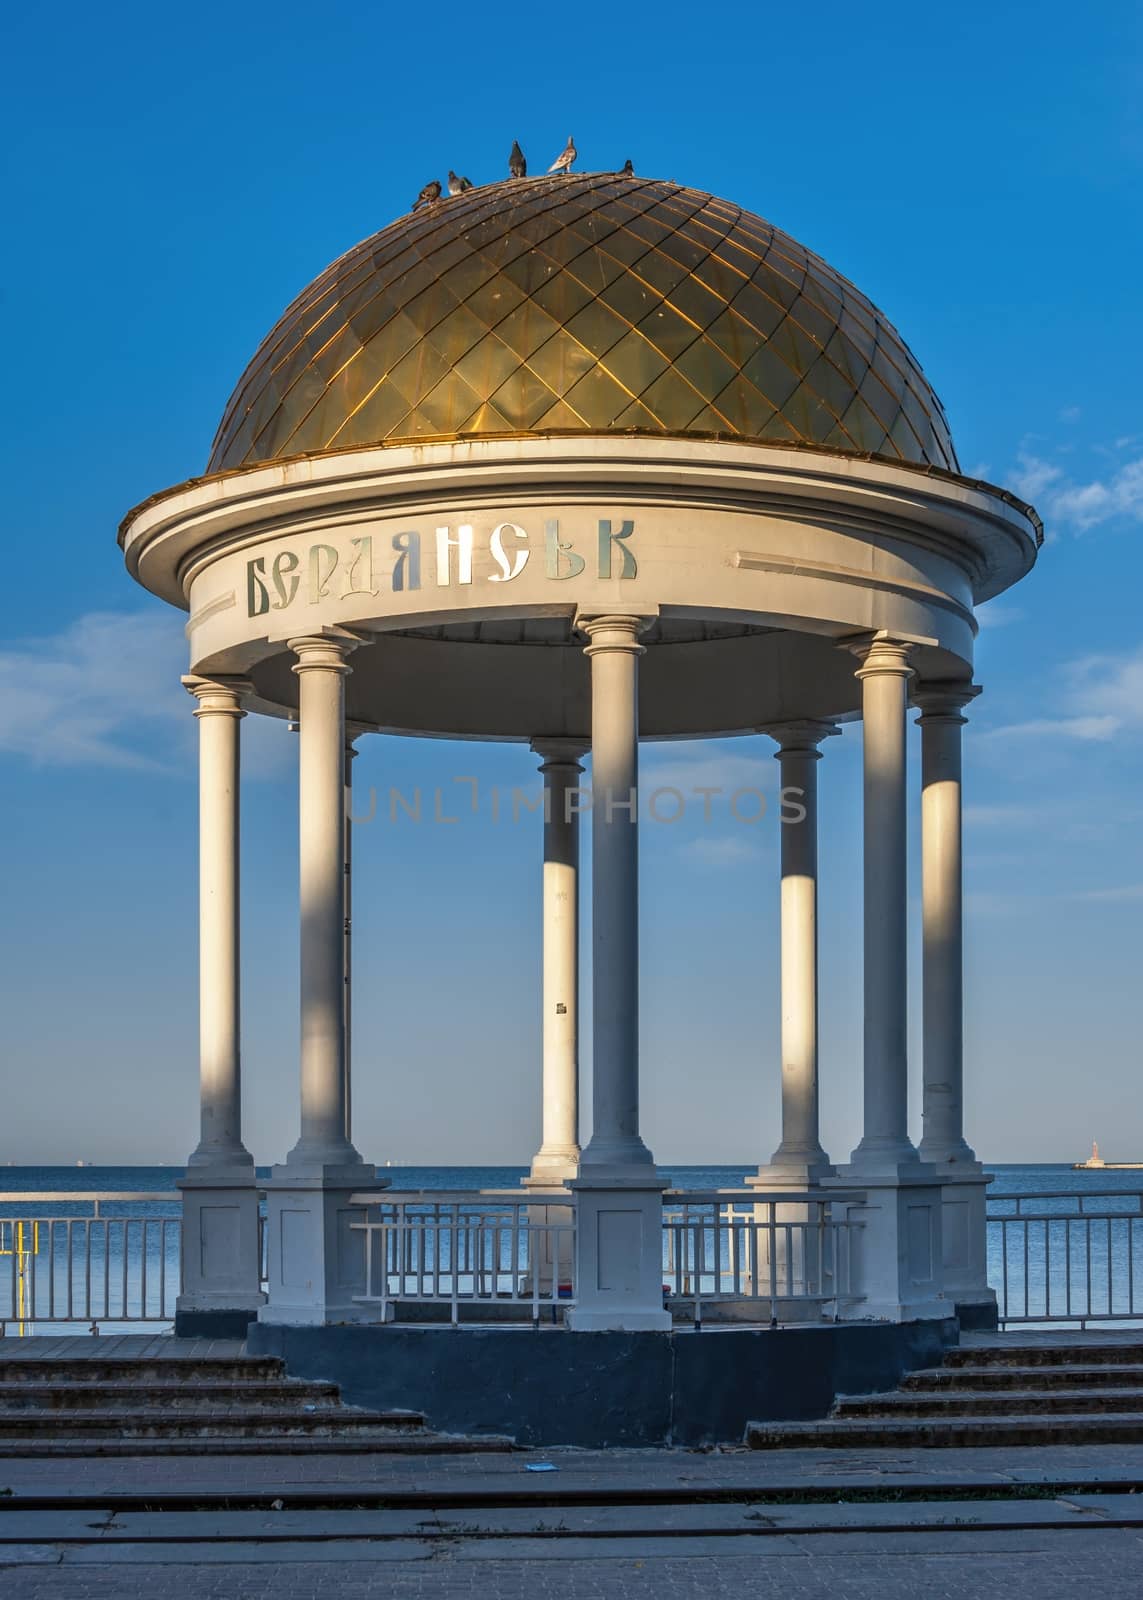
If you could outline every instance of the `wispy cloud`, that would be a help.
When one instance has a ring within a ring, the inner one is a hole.
[[[1143,645],[1133,651],[1117,654],[1101,653],[1082,658],[1070,664],[1068,672],[1071,682],[1068,694],[1069,708],[1087,714],[1110,715],[1118,727],[1143,725]]]
[[[105,767],[162,769],[169,763],[169,733],[178,720],[185,720],[186,695],[178,680],[186,668],[185,641],[176,617],[159,614],[94,612],[79,618],[59,635],[29,640],[0,651],[0,750],[19,754],[42,766],[96,765]]]
[[[92,612],[78,618],[57,635],[25,640],[0,651],[0,751],[22,757],[39,767],[84,767],[182,773],[193,766],[196,741],[193,706],[179,680],[187,668],[185,637],[176,615],[157,612]],[[256,778],[276,777],[295,757],[285,721],[252,715],[243,722],[242,754],[244,774]]]
[[[1010,479],[1017,493],[1030,502],[1037,503],[1042,500],[1047,489],[1064,475],[1060,467],[1026,451],[1020,451],[1016,467],[1010,474]]]
[[[969,804],[964,807],[963,818],[966,828],[996,827],[1001,828],[1013,827],[1023,829],[1043,822],[1046,815],[1043,807],[1035,805],[1009,804]]]
[[[777,763],[765,754],[751,754],[715,748],[711,749],[660,746],[645,753],[641,762],[641,787],[653,786],[678,788],[686,795],[699,788],[719,789],[727,796],[741,789],[774,789],[778,780]]]
[[[682,849],[684,854],[706,866],[717,868],[735,866],[745,862],[758,859],[762,853],[758,845],[747,837],[729,836],[712,837],[704,836],[689,841]]]
[[[1045,518],[1056,524],[1069,527],[1076,532],[1085,532],[1101,524],[1120,518],[1132,521],[1143,521],[1143,455],[1123,463],[1108,475],[1083,482],[1070,478],[1058,464],[1027,452],[1022,452],[1011,478],[1017,492],[1036,505]]]
[[[1114,737],[1120,726],[1118,718],[1112,715],[1087,715],[1052,719],[1048,718],[1034,719],[989,730],[984,737],[991,739],[1036,738],[1044,735],[1090,741],[1105,741]]]
[[[1080,658],[1067,664],[1063,670],[1064,684],[1060,696],[1063,715],[1058,718],[1037,718],[988,730],[985,738],[992,741],[1041,737],[1085,741],[1108,741],[1128,730],[1143,728],[1143,645],[1119,654],[1104,653]]]
[[[1076,892],[1071,898],[1078,900],[1095,903],[1109,903],[1143,901],[1143,883],[1134,883]]]
[[[1022,621],[1025,615],[1023,609],[1015,606],[989,601],[978,608],[976,612],[977,619],[982,629],[993,629],[1009,626]]]

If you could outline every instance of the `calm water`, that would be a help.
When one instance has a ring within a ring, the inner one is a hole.
[[[175,1166],[0,1166],[0,1191],[170,1191],[174,1194],[183,1169]],[[1089,1194],[1143,1190],[1143,1172],[1073,1171],[1069,1164],[990,1164],[988,1170],[996,1176],[989,1192],[991,1196],[1050,1190]],[[525,1166],[396,1166],[379,1169],[395,1188],[459,1189],[515,1188],[529,1169]],[[661,1169],[676,1187],[697,1189],[739,1186],[750,1165],[692,1165],[664,1163]],[[0,1216],[14,1216],[21,1207],[0,1204]],[[260,1178],[270,1177],[270,1167],[256,1169]]]

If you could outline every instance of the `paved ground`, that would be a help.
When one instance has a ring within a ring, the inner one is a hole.
[[[157,1458],[9,1461],[0,1470],[0,1562],[0,1600],[315,1600],[326,1591],[340,1599],[443,1600],[467,1595],[487,1600],[628,1600],[705,1600],[724,1593],[820,1600],[1066,1600],[1097,1585],[1102,1600],[1135,1600],[1143,1591],[1143,1446],[890,1452],[559,1451],[414,1460],[377,1457]],[[192,1497],[263,1495],[259,1510],[115,1510],[107,1496]],[[623,1501],[650,1490],[666,1503],[638,1506]],[[49,1511],[21,1507],[27,1496],[50,1497]],[[1051,1484],[1052,1489],[1013,1499],[1013,1488]],[[357,1500],[391,1499],[384,1509],[354,1509]],[[565,1501],[564,1506],[527,1505],[536,1495]],[[554,1474],[527,1471],[541,1461],[556,1467]],[[271,1493],[285,1497],[281,1511],[265,1503]],[[803,1497],[792,1504],[778,1497],[783,1489]],[[969,1499],[949,1501],[954,1486]]]
[[[893,1543],[866,1536],[860,1547],[793,1540],[736,1555],[713,1550],[648,1555],[631,1552],[581,1556],[562,1547],[555,1559],[474,1559],[448,1550],[419,1559],[376,1563],[370,1556],[354,1561],[307,1560],[245,1565],[224,1561],[209,1565],[161,1564],[67,1567],[56,1562],[0,1569],[0,1594],[7,1600],[289,1600],[314,1600],[324,1593],[342,1600],[444,1600],[470,1596],[484,1600],[707,1600],[714,1596],[780,1596],[788,1600],[1001,1600],[1070,1600],[1093,1589],[1108,1600],[1135,1600],[1141,1589],[1143,1542],[1134,1533],[1112,1531],[1042,1535],[927,1535]]]

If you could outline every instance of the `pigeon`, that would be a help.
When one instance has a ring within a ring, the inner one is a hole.
[[[572,165],[577,158],[578,153],[575,146],[573,137],[569,136],[568,142],[565,148],[548,170],[549,173],[560,172],[568,173]]]
[[[450,196],[456,196],[473,187],[471,181],[465,177],[459,176],[450,169],[448,173],[448,192]]]
[[[511,178],[522,178],[526,176],[527,170],[526,160],[520,147],[518,141],[514,141],[509,159],[509,167]]]
[[[434,180],[424,186],[411,209],[415,212],[421,205],[431,204],[440,198],[442,191],[442,186],[439,181]]]
[[[626,177],[634,177],[634,170],[632,161],[629,157],[625,163],[620,174]]]

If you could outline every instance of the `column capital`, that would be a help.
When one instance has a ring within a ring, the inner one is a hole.
[[[209,678],[189,673],[181,678],[182,685],[198,704],[193,714],[197,717],[208,715],[226,715],[240,718],[247,715],[242,702],[253,691],[253,684],[243,678],[224,676]]]
[[[581,759],[590,751],[590,741],[586,739],[560,736],[534,737],[530,742],[530,751],[541,759],[540,771],[545,772],[551,768],[567,767],[582,772]]]
[[[859,679],[884,674],[911,677],[915,674],[909,662],[909,657],[915,646],[910,642],[880,634],[868,633],[848,637],[839,641],[839,647],[857,657],[861,664],[854,675]]]
[[[326,670],[348,674],[351,670],[346,658],[362,641],[356,637],[335,635],[315,635],[289,638],[287,648],[299,658],[291,667],[294,674],[313,670]]]
[[[587,634],[590,642],[584,649],[584,654],[590,657],[596,654],[612,651],[626,652],[641,655],[645,647],[638,643],[638,636],[649,628],[656,619],[652,617],[626,614],[602,614],[589,616],[577,615],[574,626],[577,630]]]
[[[802,719],[771,724],[758,730],[778,743],[779,749],[775,754],[775,759],[780,759],[783,755],[796,753],[820,759],[822,753],[818,747],[823,739],[841,734],[841,729],[835,724],[814,719]]]
[[[918,725],[941,723],[963,724],[968,720],[959,713],[982,692],[980,686],[964,680],[930,680],[915,687],[911,696],[912,703],[921,713],[917,720]]]

